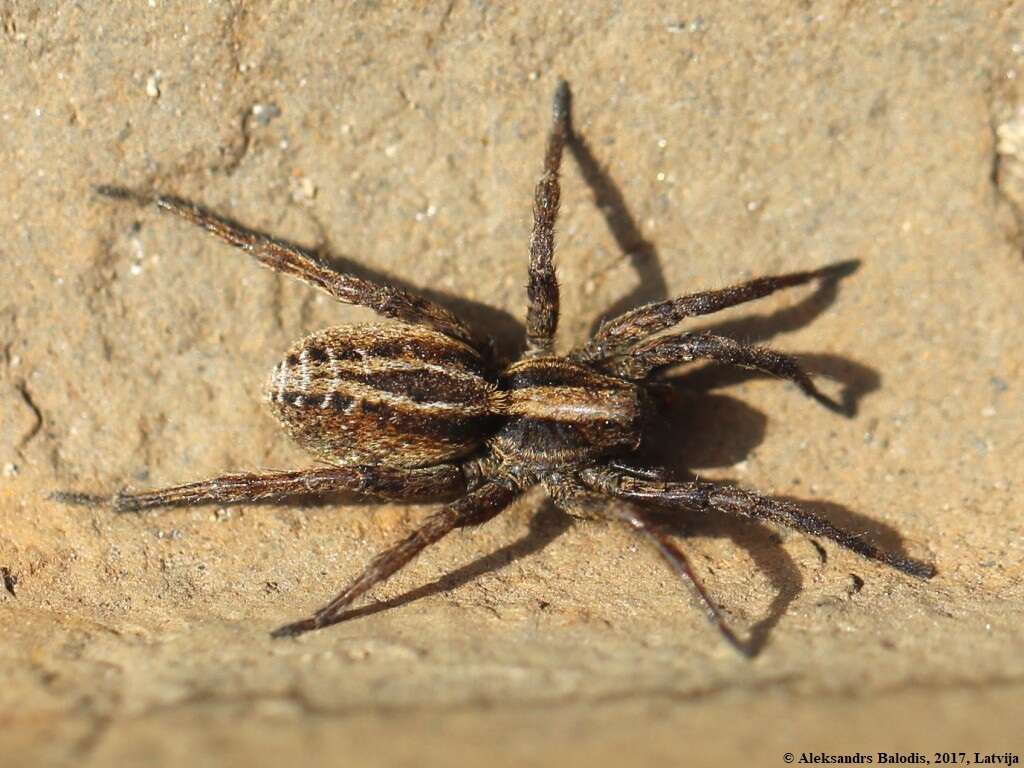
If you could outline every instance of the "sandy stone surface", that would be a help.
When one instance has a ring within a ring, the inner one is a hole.
[[[1022,327],[1024,319],[1024,3],[969,0],[925,2],[591,3],[319,3],[6,3],[0,6],[0,561],[0,764],[14,766],[266,765],[328,761],[343,765],[783,765],[783,753],[1024,752],[1024,569]],[[895,550],[936,563],[940,575],[923,583],[804,535],[741,521],[678,515],[680,540],[732,622],[762,648],[755,661],[743,660],[718,638],[656,555],[624,529],[563,518],[536,492],[484,527],[455,533],[373,594],[361,619],[293,641],[271,641],[268,630],[312,610],[431,508],[332,499],[320,504],[181,509],[135,516],[61,506],[46,499],[54,489],[150,488],[242,469],[303,467],[311,461],[284,439],[260,399],[265,376],[292,341],[318,328],[372,317],[268,271],[185,223],[91,193],[97,182],[156,188],[201,201],[252,226],[321,250],[334,262],[426,291],[514,350],[521,331],[532,188],[538,173],[556,76],[573,84],[577,127],[589,151],[566,159],[558,261],[563,290],[561,349],[582,341],[601,316],[637,303],[768,274],[858,258],[862,266],[833,289],[798,288],[695,324],[799,354],[829,389],[857,403],[855,418],[839,418],[780,382],[700,367],[678,374],[678,411],[658,443],[674,467],[792,499]]]

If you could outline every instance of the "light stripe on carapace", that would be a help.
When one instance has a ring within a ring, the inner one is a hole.
[[[494,453],[510,464],[536,470],[573,466],[615,451],[632,450],[639,446],[644,409],[643,391],[630,382],[604,374],[564,358],[544,357],[523,359],[510,367],[499,377],[499,391],[492,399],[495,410],[508,417],[489,442]]]
[[[268,383],[267,395],[272,411],[296,442],[331,463],[343,465],[362,464],[411,467],[429,465],[466,455],[480,445],[488,435],[491,419],[488,401],[496,386],[484,377],[484,366],[479,354],[469,345],[426,327],[397,324],[364,324],[329,328],[311,334],[293,346],[275,368]]]

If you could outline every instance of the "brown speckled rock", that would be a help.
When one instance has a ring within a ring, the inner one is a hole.
[[[1024,5],[987,1],[650,4],[410,4],[160,3],[101,5],[0,3],[0,564],[14,593],[0,588],[0,764],[276,766],[327,757],[341,765],[780,765],[788,752],[1024,751],[1019,730],[1024,681],[1024,353],[1024,263],[998,182],[995,128],[1016,113],[1006,81],[1024,76]],[[686,373],[669,453],[678,466],[792,499],[938,566],[938,578],[922,583],[805,536],[738,521],[680,516],[681,542],[736,626],[764,640],[761,656],[748,663],[720,640],[655,554],[623,529],[564,520],[535,492],[480,529],[457,532],[373,594],[393,607],[296,641],[270,641],[267,631],[320,605],[375,553],[425,515],[428,508],[332,500],[325,504],[182,509],[133,516],[63,507],[46,500],[53,489],[148,488],[246,468],[302,466],[311,460],[285,441],[259,398],[267,372],[293,340],[319,327],[371,318],[277,275],[177,220],[93,195],[97,182],[156,188],[192,198],[254,226],[428,291],[509,346],[521,331],[532,188],[539,172],[551,92],[559,74],[575,88],[575,123],[593,155],[591,166],[567,157],[558,238],[565,349],[614,308],[766,274],[860,258],[863,266],[832,292],[798,288],[696,324],[800,354],[834,392],[845,387],[860,409],[845,421],[776,380]]]

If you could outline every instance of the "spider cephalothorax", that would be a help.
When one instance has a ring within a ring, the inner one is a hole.
[[[542,483],[559,507],[572,514],[598,514],[626,523],[650,540],[674,570],[691,584],[710,619],[736,648],[746,653],[752,650],[731,632],[673,540],[652,520],[644,506],[678,507],[765,519],[830,539],[858,553],[919,577],[933,576],[933,566],[881,551],[865,540],[795,506],[731,486],[695,481],[673,481],[660,468],[639,468],[629,460],[640,445],[652,409],[651,382],[663,369],[700,358],[764,371],[792,381],[818,401],[839,411],[790,356],[708,333],[663,333],[687,317],[707,314],[767,295],[782,288],[838,277],[848,265],[757,279],[737,286],[648,304],[604,322],[592,339],[566,356],[554,356],[553,342],[558,316],[558,290],[553,263],[554,226],[559,204],[559,170],[564,144],[571,139],[568,86],[562,82],[555,93],[553,126],[548,139],[543,175],[537,186],[530,249],[526,354],[500,371],[471,330],[445,308],[403,290],[334,271],[303,250],[255,232],[177,197],[138,193],[119,187],[98,187],[101,195],[152,204],[198,225],[247,252],[267,267],[297,277],[346,303],[366,306],[398,323],[342,326],[315,332],[293,346],[271,374],[266,393],[272,411],[294,440],[329,465],[298,471],[236,474],[140,494],[119,493],[112,498],[72,493],[55,494],[61,501],[94,505],[108,503],[118,512],[176,505],[244,503],[260,499],[346,491],[393,499],[457,496],[410,535],[376,557],[344,591],[310,618],[277,629],[274,636],[293,635],[339,622],[354,600],[455,528],[477,525],[493,518],[528,487]],[[602,496],[617,500],[605,506],[588,503]]]

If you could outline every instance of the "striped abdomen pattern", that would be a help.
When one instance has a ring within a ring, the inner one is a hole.
[[[488,400],[496,387],[485,378],[482,360],[473,347],[424,326],[368,324],[330,328],[311,334],[293,346],[272,373],[266,392],[270,407],[292,437],[305,448],[334,464],[372,464],[388,466],[424,466],[466,455],[486,438],[490,421]]]

